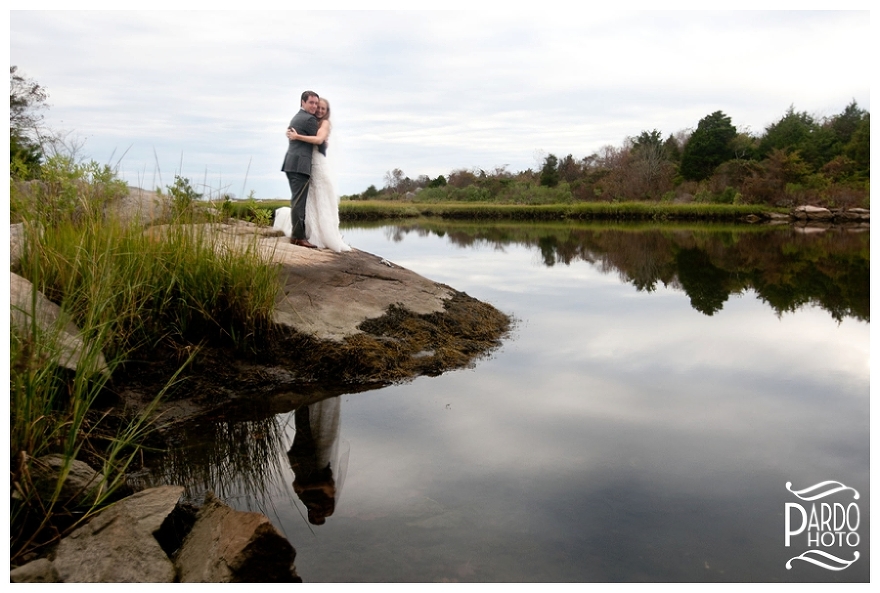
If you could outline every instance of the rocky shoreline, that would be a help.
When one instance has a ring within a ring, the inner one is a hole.
[[[218,249],[255,249],[279,267],[279,288],[270,339],[245,353],[220,344],[202,344],[199,356],[157,411],[160,416],[159,435],[172,431],[178,425],[235,401],[284,394],[300,399],[293,407],[321,398],[328,390],[353,391],[467,366],[499,345],[512,320],[496,309],[448,286],[436,283],[381,257],[358,250],[342,254],[294,247],[279,231],[240,221],[204,224],[198,231],[214,235]],[[298,582],[294,566],[295,548],[260,514],[235,511],[209,494],[198,510],[180,503],[183,487],[163,486],[144,490],[110,505],[63,539],[42,558],[30,558],[11,572],[11,582]],[[110,378],[116,401],[108,402],[108,411],[123,410],[128,414],[145,409],[180,367],[179,353],[154,350],[148,360],[126,363]],[[11,271],[11,305],[13,325],[26,326],[34,321],[48,328],[63,314],[57,305],[33,291],[31,283]],[[74,461],[64,489],[81,496],[100,482],[100,475],[79,459]],[[84,340],[76,326],[68,324],[60,340],[66,354],[61,363],[75,370]],[[49,473],[44,482],[53,486],[64,460],[43,458],[28,461],[31,467],[43,467]],[[21,228],[11,225],[11,269],[16,269],[21,250]],[[170,227],[145,224],[145,233],[158,237]],[[153,217],[162,210],[152,203],[148,209]]]
[[[46,556],[34,559],[11,570],[10,577],[12,583],[79,583],[138,582],[161,583],[184,582],[196,583],[245,582],[301,582],[294,565],[295,550],[288,540],[260,513],[235,511],[209,493],[199,509],[180,502],[184,487],[167,485],[140,491],[104,509],[60,541]],[[101,483],[101,476],[81,461],[74,461],[61,494],[86,495]],[[33,462],[35,472],[44,472],[43,483],[50,486],[64,461],[57,456],[50,456]]]

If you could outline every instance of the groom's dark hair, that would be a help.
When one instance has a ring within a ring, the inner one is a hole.
[[[319,95],[313,91],[307,90],[302,93],[301,98],[301,102],[305,102],[307,101],[309,97],[313,96],[319,99]]]

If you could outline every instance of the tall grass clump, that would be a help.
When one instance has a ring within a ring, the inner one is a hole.
[[[199,345],[209,340],[221,340],[236,347],[245,347],[271,329],[271,318],[278,285],[277,269],[258,251],[256,241],[230,246],[221,242],[208,224],[171,224],[147,228],[107,214],[106,205],[126,187],[109,171],[92,165],[81,166],[64,159],[48,159],[39,182],[11,182],[11,217],[22,224],[20,257],[12,270],[32,283],[30,293],[14,307],[10,344],[11,432],[11,557],[15,565],[63,536],[85,518],[114,499],[125,485],[125,474],[138,455],[155,421],[155,410],[167,390],[197,355]],[[134,416],[107,409],[112,383],[130,358],[148,359],[159,344],[183,346],[190,356],[147,408]],[[75,460],[85,461],[100,474],[84,492],[69,493],[63,484]],[[54,323],[40,323],[37,304],[43,296],[59,307]],[[46,455],[56,455],[64,461],[47,484],[41,471]],[[179,222],[193,220],[179,212]]]

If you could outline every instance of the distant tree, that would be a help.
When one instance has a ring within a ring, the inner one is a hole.
[[[583,172],[583,169],[580,163],[570,154],[569,154],[559,161],[557,168],[560,179],[570,184],[572,183],[582,176]]]
[[[655,149],[663,146],[663,141],[661,138],[661,133],[655,129],[650,132],[646,131],[642,131],[638,137],[632,138],[630,140],[632,144],[632,150],[637,151],[641,149]]]
[[[540,180],[540,185],[548,187],[555,187],[559,182],[558,160],[556,156],[550,153],[545,159],[544,164],[542,168]]]
[[[795,112],[793,104],[781,119],[767,127],[764,134],[760,140],[761,157],[766,157],[773,149],[790,151],[800,149],[812,130],[816,127],[816,122],[807,112]]]
[[[659,131],[655,129],[651,132],[643,131],[638,137],[630,139],[632,146],[627,164],[627,170],[625,174],[629,179],[628,188],[629,197],[636,199],[649,198],[658,198],[667,191],[672,189],[671,184],[674,173],[675,167],[669,157],[665,144]]]
[[[456,188],[463,188],[474,184],[477,180],[477,176],[471,171],[467,169],[458,169],[450,172],[448,179],[448,184]]]
[[[360,196],[364,199],[369,199],[377,197],[380,193],[376,187],[376,186],[371,184]]]
[[[438,177],[430,181],[428,185],[429,188],[442,187],[447,185],[447,180],[443,175],[439,175]]]
[[[865,114],[859,125],[854,131],[848,143],[843,147],[843,154],[855,162],[856,171],[866,178],[869,178],[870,166],[870,121],[869,114]]]
[[[674,163],[680,163],[682,152],[682,142],[671,133],[668,138],[664,142],[663,147],[668,159]]]
[[[721,111],[717,111],[700,120],[697,128],[689,139],[683,150],[680,171],[683,177],[688,180],[699,181],[708,178],[717,166],[735,157],[731,142],[737,135],[736,129],[731,123],[731,119]]]
[[[831,118],[830,122],[830,126],[841,146],[846,146],[851,140],[853,136],[860,127],[862,123],[869,115],[867,112],[859,108],[854,99],[841,113]]]
[[[731,146],[735,159],[740,160],[749,160],[757,157],[758,151],[758,144],[756,139],[747,133],[738,133],[731,141]]]
[[[43,115],[39,112],[46,107],[47,91],[37,83],[17,73],[17,66],[10,66],[10,159],[11,171],[18,176],[29,178],[37,175],[44,154],[39,138],[43,132]]]
[[[831,126],[823,125],[808,113],[795,111],[793,106],[790,106],[783,118],[767,127],[766,131],[759,144],[759,155],[763,158],[768,157],[773,150],[782,150],[790,153],[795,151],[799,152],[805,162],[814,169],[818,169],[825,163],[831,160],[843,147],[838,141],[835,133]]]
[[[398,168],[393,169],[395,170],[387,171],[384,177],[385,183],[385,190],[389,192],[400,192],[405,191],[404,182],[406,178],[402,170]]]

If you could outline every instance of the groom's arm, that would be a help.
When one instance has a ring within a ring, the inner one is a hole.
[[[291,130],[293,130],[298,134],[302,136],[316,136],[319,128],[315,117],[308,118],[304,121],[295,117],[288,128],[287,132],[287,136],[290,141],[294,140]]]
[[[299,135],[316,136],[319,127],[317,120],[313,115],[305,118],[299,117],[294,117],[291,122],[289,129],[294,129]]]

